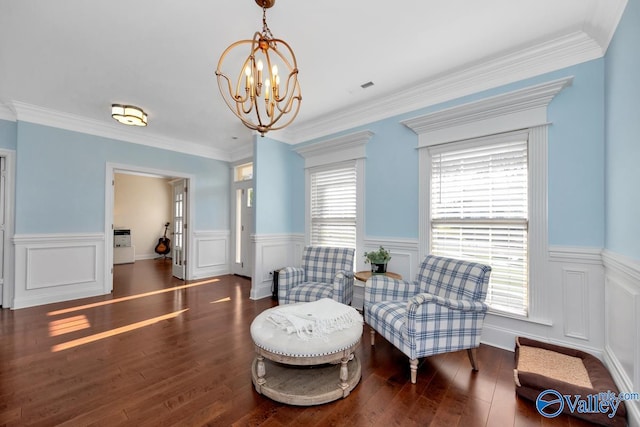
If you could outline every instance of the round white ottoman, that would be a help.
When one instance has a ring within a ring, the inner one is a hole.
[[[256,355],[252,365],[252,381],[257,392],[283,403],[306,406],[326,403],[348,396],[361,379],[361,367],[359,361],[353,352],[359,346],[363,328],[362,324],[355,324],[342,330],[332,332],[325,336],[302,339],[295,333],[288,333],[271,322],[268,317],[278,306],[260,313],[251,324],[251,335],[255,345]]]

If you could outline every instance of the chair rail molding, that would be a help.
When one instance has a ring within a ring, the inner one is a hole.
[[[356,271],[371,269],[369,265],[364,263],[364,259],[363,253],[367,251],[376,250],[381,246],[388,250],[392,257],[388,264],[388,270],[400,274],[404,280],[411,281],[415,279],[418,267],[423,259],[419,259],[418,254],[418,239],[402,239],[383,237],[366,236],[364,240],[364,248],[362,252],[356,255]]]

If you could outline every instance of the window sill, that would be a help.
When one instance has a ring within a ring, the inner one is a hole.
[[[494,310],[489,309],[488,314],[498,317],[506,318],[525,322],[535,324],[552,327],[553,323],[549,320],[520,315]]]

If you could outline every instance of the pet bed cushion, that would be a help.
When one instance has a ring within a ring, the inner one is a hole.
[[[602,392],[612,392],[617,396],[619,391],[606,367],[595,357],[585,352],[517,336],[515,352],[516,366],[514,373],[517,394],[526,399],[535,402],[539,394],[546,390],[555,390],[564,395],[581,395],[581,399],[587,399],[587,395],[596,395]],[[577,411],[571,412],[569,405],[565,404],[563,412],[572,416],[597,424],[611,426],[626,426],[626,410],[622,401],[613,418],[609,418],[609,413],[581,413]]]

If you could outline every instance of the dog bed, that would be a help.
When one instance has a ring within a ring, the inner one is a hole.
[[[516,340],[515,355],[516,366],[514,373],[517,394],[526,399],[535,402],[540,394],[547,390],[554,390],[563,395],[569,395],[575,403],[575,395],[581,395],[580,399],[588,399],[589,395],[593,396],[603,393],[612,392],[617,396],[619,391],[606,367],[595,357],[585,352],[517,336]],[[624,402],[620,402],[613,418],[608,417],[611,412],[603,412],[593,411],[589,412],[571,411],[571,406],[564,401],[562,412],[595,424],[610,426],[626,426],[626,410]]]

